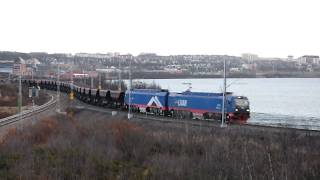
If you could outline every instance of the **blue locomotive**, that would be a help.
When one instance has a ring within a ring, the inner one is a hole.
[[[150,113],[158,115],[169,116],[184,119],[188,118],[193,119],[213,119],[220,120],[222,112],[223,93],[215,93],[193,92],[188,91],[180,93],[174,92],[169,92],[168,90],[140,89],[132,89],[129,95],[129,91],[126,91],[124,101],[125,106],[128,108],[129,104],[134,112]],[[229,122],[245,123],[250,116],[249,102],[247,98],[243,96],[235,96],[231,93],[226,93],[226,117]],[[131,102],[129,102],[129,96],[131,97]]]

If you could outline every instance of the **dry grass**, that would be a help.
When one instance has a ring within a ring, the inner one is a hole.
[[[187,134],[184,128],[168,125],[148,123],[144,124],[116,119],[98,119],[99,115],[92,114],[90,119],[85,118],[80,114],[78,119],[71,116],[61,116],[53,118],[48,118],[22,130],[10,129],[0,145],[0,179],[245,179],[319,179],[320,175],[320,143],[317,137],[295,132],[285,132],[275,133],[267,132],[261,133],[238,129],[215,130],[214,132],[204,129],[200,131],[190,128]]]
[[[0,84],[0,118],[6,118],[4,117],[10,116],[17,113],[18,112],[17,108],[18,104],[18,90],[16,85],[10,84]],[[27,87],[23,87],[22,96],[23,94],[22,103],[22,110],[27,110],[32,108],[32,99],[28,97],[28,89]],[[34,98],[35,102],[35,105],[41,105],[48,101],[49,99],[48,95],[46,94],[42,91],[40,91],[39,96],[39,97]]]
[[[17,108],[15,107],[0,107],[0,119],[3,118],[10,116],[17,113]]]

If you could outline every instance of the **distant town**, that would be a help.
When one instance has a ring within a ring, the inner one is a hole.
[[[23,76],[30,77],[35,76],[39,78],[55,78],[59,67],[61,79],[95,77],[102,75],[106,79],[112,80],[122,78],[127,80],[130,65],[133,78],[142,79],[171,78],[217,78],[222,77],[223,63],[225,59],[227,63],[227,77],[238,78],[275,77],[285,78],[296,77],[302,78],[309,77],[320,77],[320,60],[318,55],[306,55],[299,57],[294,57],[290,55],[286,58],[277,58],[259,57],[258,55],[250,53],[245,53],[241,56],[215,55],[177,55],[163,56],[152,53],[142,53],[137,56],[129,54],[110,53],[102,54],[99,53],[95,54],[84,53],[68,54],[59,53],[51,54],[44,52],[35,52],[27,53],[0,51],[0,76],[3,78],[13,77],[19,75],[20,71]]]

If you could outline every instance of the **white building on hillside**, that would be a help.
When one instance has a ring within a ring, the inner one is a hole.
[[[249,53],[244,53],[243,55],[242,53],[242,58],[246,60],[248,60],[249,63],[255,61],[259,59],[258,55]]]
[[[298,59],[299,64],[320,64],[319,56],[311,55],[305,55],[299,58]]]

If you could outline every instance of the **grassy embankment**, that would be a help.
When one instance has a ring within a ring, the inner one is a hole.
[[[3,139],[0,145],[0,179],[242,179],[246,180],[255,179],[288,179],[292,180],[315,179],[320,179],[320,145],[319,136],[314,136],[307,133],[298,133],[294,131],[281,131],[276,133],[269,131],[258,131],[241,128],[214,129],[190,127],[186,130],[184,126],[152,122],[148,123],[126,121],[104,116],[98,113],[86,112],[77,112],[74,117],[68,116],[51,117],[43,120],[32,126],[26,127],[22,130],[11,129]]]

